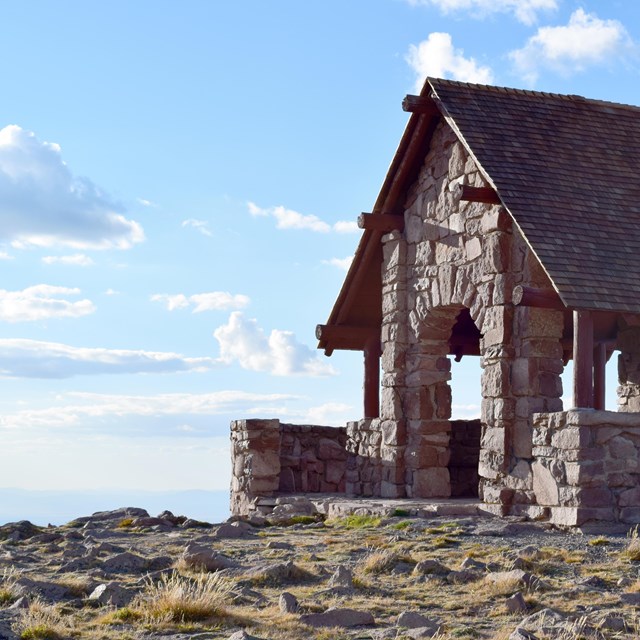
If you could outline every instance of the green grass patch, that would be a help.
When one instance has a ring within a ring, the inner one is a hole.
[[[350,515],[334,520],[332,524],[348,529],[375,528],[381,526],[382,519],[380,516],[366,515]]]

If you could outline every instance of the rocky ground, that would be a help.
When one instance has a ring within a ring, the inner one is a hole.
[[[0,527],[0,640],[80,638],[137,640],[284,639],[332,640],[336,639],[483,638],[501,640],[556,638],[640,638],[640,540],[636,534],[600,536],[558,531],[541,524],[482,517],[413,518],[397,508],[381,517],[352,515],[325,521],[301,504],[284,506],[271,525],[260,519],[211,525],[164,513],[154,518],[135,508],[93,514],[59,527],[38,528],[25,521]]]

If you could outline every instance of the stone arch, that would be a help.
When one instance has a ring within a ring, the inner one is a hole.
[[[465,438],[457,432],[452,439],[452,428],[475,430],[474,439],[475,470],[476,478],[480,447],[480,425],[478,421],[470,427],[462,421],[451,422],[451,366],[450,355],[479,355],[481,334],[474,321],[472,310],[462,304],[450,304],[430,309],[424,316],[419,328],[417,339],[406,352],[406,386],[404,413],[406,420],[407,442],[405,451],[406,493],[412,497],[448,497],[470,492],[461,490],[459,482],[461,475],[460,447],[451,447],[455,443],[460,443]],[[455,459],[452,467],[452,451]]]

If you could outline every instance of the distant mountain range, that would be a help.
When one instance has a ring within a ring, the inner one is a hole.
[[[164,510],[170,510],[176,515],[184,515],[188,517],[213,523],[225,521],[229,516],[229,491],[209,491],[201,490],[166,492],[113,490],[95,491],[49,491],[0,488],[0,525],[21,520],[30,520],[33,524],[44,525],[51,524],[60,525],[81,516],[89,515],[97,511],[111,510],[123,507],[140,507],[145,509],[152,515],[156,515]]]

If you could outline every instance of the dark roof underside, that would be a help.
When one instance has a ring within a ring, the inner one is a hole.
[[[468,84],[430,78],[435,99],[495,188],[549,275],[566,305],[577,308],[640,312],[640,108],[581,98]]]

